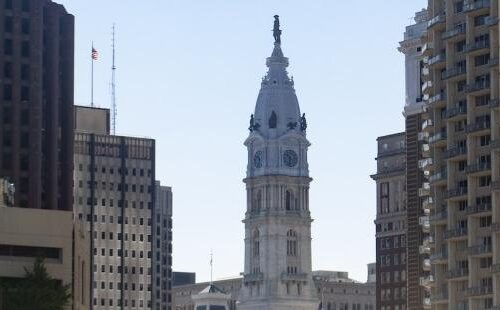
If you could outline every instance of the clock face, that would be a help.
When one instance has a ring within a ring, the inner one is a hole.
[[[286,150],[283,154],[283,161],[286,166],[290,167],[294,167],[297,165],[298,161],[298,156],[296,152],[292,150]]]
[[[262,151],[257,151],[254,155],[253,159],[253,163],[255,168],[261,168],[263,164],[263,158],[262,160],[263,155]]]

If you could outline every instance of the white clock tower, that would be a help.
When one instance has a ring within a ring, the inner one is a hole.
[[[306,116],[301,114],[293,83],[286,70],[288,62],[281,49],[281,33],[278,16],[275,16],[274,33],[275,42],[272,54],[267,60],[268,71],[262,82],[255,109],[250,121],[250,134],[245,142],[248,152],[247,176],[244,181],[247,189],[247,208],[244,221],[245,227],[245,258],[244,275],[238,308],[244,310],[318,310],[319,301],[316,297],[311,272],[311,221],[309,206],[309,185],[311,181],[308,170],[307,151],[310,144],[306,138]]]

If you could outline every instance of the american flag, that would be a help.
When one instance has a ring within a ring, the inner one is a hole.
[[[97,50],[92,47],[92,50],[91,57],[93,60],[97,60],[98,58],[98,54]]]

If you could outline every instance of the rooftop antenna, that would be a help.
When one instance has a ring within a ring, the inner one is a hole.
[[[115,82],[116,76],[115,54],[115,25],[113,22],[112,33],[112,64],[111,93],[111,111],[112,115],[111,119],[112,133],[114,136],[116,133],[116,118],[117,114],[116,99],[116,80]]]
[[[213,252],[211,249],[210,258],[210,286],[214,285],[213,284]]]

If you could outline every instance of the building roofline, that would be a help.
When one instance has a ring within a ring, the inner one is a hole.
[[[377,137],[376,141],[377,140],[378,141],[382,139],[396,136],[404,136],[405,134],[404,130],[403,132],[401,132],[390,134],[385,135]]]

